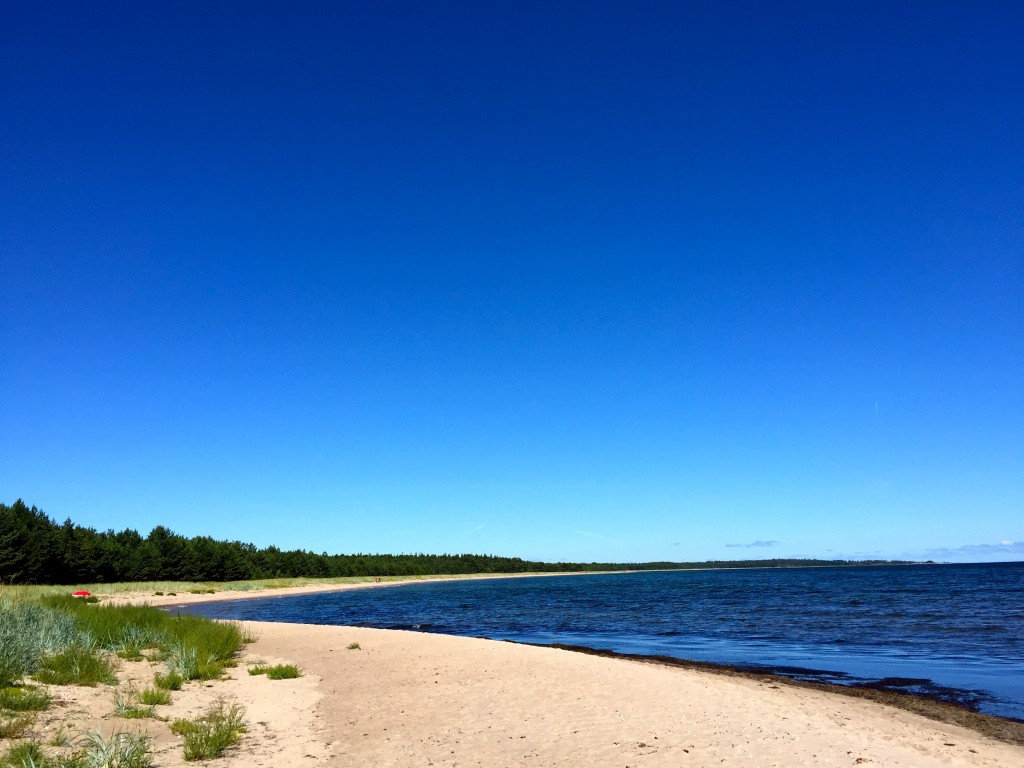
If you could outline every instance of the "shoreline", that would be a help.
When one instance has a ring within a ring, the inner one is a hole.
[[[757,680],[769,679],[786,685],[812,688],[844,696],[867,699],[917,713],[940,722],[962,725],[1010,744],[1024,745],[1024,720],[979,712],[962,701],[944,699],[929,693],[892,690],[873,683],[848,684],[796,678],[767,668],[752,668],[740,664],[702,661],[658,654],[637,654],[566,643],[533,643],[515,640],[489,638],[480,636],[480,640],[562,650],[598,656],[705,671],[716,674],[746,677]],[[450,576],[408,577],[389,577],[384,581],[313,584],[248,590],[225,590],[214,593],[159,595],[136,592],[115,593],[102,599],[109,604],[145,603],[165,610],[184,609],[190,605],[258,599],[267,599],[426,583],[442,583],[469,580],[560,577],[642,573],[647,571],[583,571],[503,574],[470,574]],[[436,634],[419,630],[383,629],[380,631],[412,631],[417,634]],[[287,623],[242,620],[245,624]],[[340,626],[336,625],[303,624],[303,626]],[[812,674],[825,670],[807,669]]]
[[[312,714],[337,762],[347,764],[568,766],[572,765],[643,766],[716,765],[735,766],[900,765],[919,766],[1016,766],[1024,763],[1024,747],[954,722],[939,721],[871,699],[838,695],[827,687],[782,684],[775,676],[743,674],[556,648],[399,630],[257,622],[245,623],[260,635],[250,652],[288,659],[316,675],[323,697]]]
[[[257,638],[243,653],[242,666],[261,661],[299,664],[306,673],[300,679],[272,682],[235,670],[230,681],[205,690],[214,697],[221,685],[257,719],[257,731],[223,762],[225,766],[292,764],[291,756],[313,755],[312,765],[377,764],[406,767],[427,765],[606,766],[657,768],[684,765],[763,766],[878,765],[1015,767],[1024,764],[1024,725],[911,696],[899,697],[925,703],[924,711],[870,695],[852,695],[842,686],[808,683],[767,674],[669,658],[638,657],[580,648],[559,648],[402,630],[243,621]],[[183,595],[119,594],[104,602],[147,602],[171,609],[192,604],[451,580],[439,578],[303,586],[287,588]],[[483,575],[474,578],[536,577],[542,574]]]
[[[255,589],[227,588],[210,593],[193,591],[159,595],[149,590],[121,591],[109,593],[103,592],[101,584],[92,585],[97,596],[112,604],[144,601],[156,607],[171,607],[199,602],[214,602],[291,596],[295,595],[425,583],[436,583],[469,580],[600,576],[653,573],[765,570],[842,569],[865,567],[898,567],[956,565],[955,563],[931,562],[909,562],[877,565],[846,564],[842,565],[707,567],[604,571],[569,571],[502,573],[485,573],[415,576],[384,576],[380,582],[371,581],[369,577],[350,577],[367,580],[336,582],[315,582],[292,586],[275,586]],[[73,589],[75,585],[67,585],[67,589]],[[172,596],[182,600],[171,600]]]
[[[938,686],[934,691],[905,691],[881,684],[885,678],[870,679],[866,682],[843,683],[805,677],[830,674],[827,669],[807,668],[797,677],[764,665],[707,661],[657,654],[631,653],[590,646],[561,643],[533,643],[526,641],[476,636],[482,640],[555,648],[593,655],[634,660],[750,677],[754,679],[768,678],[787,685],[808,686],[846,696],[866,698],[920,714],[942,722],[958,723],[1011,743],[1024,745],[1024,719],[981,712],[967,702],[972,690]],[[507,574],[486,574],[412,578],[390,577],[388,581],[300,585],[293,587],[170,596],[157,596],[148,603],[166,610],[185,609],[195,603],[227,603],[239,600],[272,598],[424,583],[440,583],[453,581],[646,573],[641,571],[591,572],[586,571]],[[123,593],[117,596],[127,602],[137,602],[142,593]],[[308,624],[308,626],[338,626],[332,625]],[[409,628],[395,627],[399,631]]]
[[[508,640],[500,641],[545,648],[553,648],[583,654],[706,672],[725,676],[777,683],[866,700],[908,711],[939,722],[961,726],[1006,743],[1024,746],[1024,720],[979,712],[962,703],[943,700],[927,694],[895,691],[873,684],[846,685],[838,683],[803,680],[772,671],[752,669],[740,665],[698,661],[656,654],[632,654],[583,646],[558,643],[548,644],[534,644]]]
[[[445,576],[405,577],[388,577],[380,582],[368,581],[359,581],[336,583],[320,583],[246,590],[222,590],[211,593],[193,592],[160,595],[147,591],[131,591],[108,593],[97,591],[95,595],[110,605],[141,603],[168,609],[199,603],[231,602],[241,600],[286,597],[307,594],[315,594],[430,583],[439,583],[474,580],[532,578],[544,578],[560,576],[589,576],[615,574],[632,574],[640,571],[615,571],[611,572],[585,571],[581,572],[559,572],[496,574],[469,574]]]

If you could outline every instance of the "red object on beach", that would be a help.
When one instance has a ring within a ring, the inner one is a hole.
[[[84,590],[80,590],[82,591],[77,591],[72,593],[72,597],[87,597],[91,596],[91,592]]]

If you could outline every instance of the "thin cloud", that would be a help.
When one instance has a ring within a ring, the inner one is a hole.
[[[473,533],[482,529],[486,526],[486,523],[482,523],[464,532],[467,534]]]
[[[945,547],[925,550],[926,555],[930,558],[953,558],[965,556],[969,557],[1001,555],[1024,555],[1024,541],[1003,540],[996,544],[970,544],[957,547]]]
[[[774,540],[756,540],[748,544],[734,543],[729,543],[725,545],[728,548],[759,548],[776,546],[781,542]]]

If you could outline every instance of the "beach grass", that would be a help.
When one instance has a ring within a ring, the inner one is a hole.
[[[161,705],[170,705],[172,697],[169,690],[154,686],[145,689],[139,693],[139,702],[144,705],[150,706]]]
[[[0,599],[0,687],[8,688],[36,670],[40,659],[48,654],[57,653],[72,645],[81,643],[82,638],[73,617],[65,613],[53,610],[35,601],[15,601]]]
[[[251,639],[238,623],[213,621],[202,617],[171,614],[146,605],[89,605],[65,595],[40,594],[37,600],[0,598],[0,690],[6,691],[30,675],[45,684],[93,686],[116,683],[115,669],[118,657],[137,660],[145,658],[162,659],[167,666],[167,674],[157,687],[179,687],[183,681],[217,679],[223,676],[225,667],[235,664],[234,657]]]
[[[274,680],[291,679],[301,677],[303,673],[301,669],[295,665],[291,664],[279,664],[274,666],[262,665],[258,665],[253,667],[248,670],[249,675],[265,675],[270,679]]]
[[[10,747],[0,758],[0,765],[4,768],[41,768],[48,763],[40,745],[33,741],[27,741]]]
[[[115,685],[117,680],[113,664],[107,656],[87,647],[73,645],[56,654],[45,656],[40,661],[34,676],[39,682],[56,685],[77,685],[91,687],[101,684]]]
[[[127,719],[143,719],[156,717],[154,706],[144,704],[140,699],[140,695],[134,688],[130,687],[124,690],[116,690],[113,695],[114,709],[114,716]]]
[[[149,737],[144,734],[124,732],[114,732],[107,738],[100,732],[86,734],[79,743],[80,749],[72,758],[75,768],[148,768],[150,764],[149,753]]]
[[[27,686],[0,688],[0,710],[15,712],[38,711],[43,711],[49,708],[52,700],[50,695],[43,689]]]
[[[231,746],[238,742],[241,734],[246,731],[244,716],[245,710],[240,705],[227,703],[224,699],[219,699],[201,716],[193,720],[181,719],[174,721],[171,726],[172,732],[183,737],[184,743],[183,750],[184,758],[189,761],[210,759],[218,756]]]
[[[16,739],[21,737],[31,728],[34,723],[34,716],[16,713],[0,712],[0,739]]]
[[[173,672],[164,673],[157,673],[154,677],[154,687],[167,691],[175,691],[180,690],[184,681],[181,676]]]

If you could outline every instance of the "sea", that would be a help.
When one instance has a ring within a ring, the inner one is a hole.
[[[325,593],[189,605],[187,612],[223,619],[376,627],[469,636],[544,645],[563,644],[630,654],[655,655],[730,665],[807,680],[901,691],[954,702],[983,713],[1024,721],[1024,561],[1015,563],[689,570],[445,581]]]

